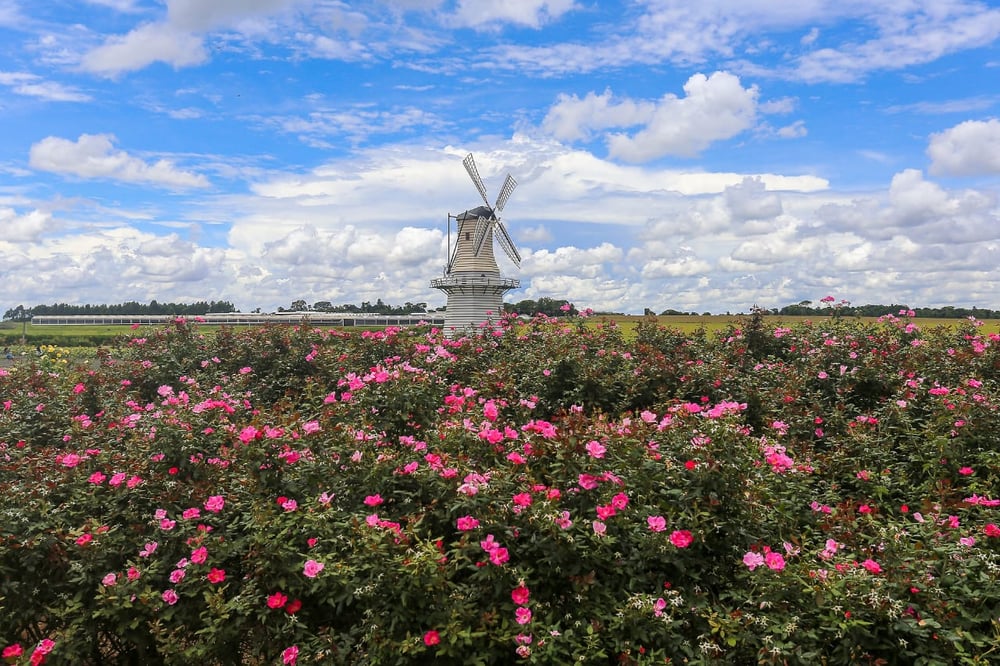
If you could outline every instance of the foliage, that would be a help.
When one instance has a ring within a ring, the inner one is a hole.
[[[579,314],[576,309],[569,301],[563,299],[555,299],[548,297],[541,297],[537,300],[525,299],[512,304],[506,302],[503,307],[505,312],[522,314],[531,317],[541,314],[550,317],[556,317]]]
[[[836,308],[841,316],[868,317],[872,318],[896,314],[901,311],[917,318],[962,319],[972,317],[978,319],[1000,319],[1000,311],[984,308],[978,308],[974,306],[970,308],[950,306],[936,307],[910,307],[906,305],[893,305],[870,304],[854,306],[845,301],[834,304],[832,297],[824,297],[818,305],[806,300],[774,310],[774,314],[786,316],[812,316],[828,314],[829,309]]]
[[[0,649],[7,663],[96,664],[404,664],[611,663],[768,664],[995,664],[1000,642],[1000,409],[1000,334],[982,334],[976,325],[923,331],[908,316],[867,323],[843,319],[775,327],[755,315],[719,333],[681,333],[646,319],[627,337],[614,324],[542,317],[480,336],[451,340],[428,328],[352,333],[284,325],[206,335],[182,319],[165,328],[140,330],[98,359],[76,365],[55,348],[0,371],[0,490],[6,499],[0,520]]]
[[[20,305],[5,312],[2,319],[6,320],[20,321],[25,318],[30,320],[32,315],[168,315],[191,316],[212,313],[225,313],[236,312],[235,306],[227,301],[202,301],[191,303],[161,303],[153,300],[148,304],[131,301],[119,304],[95,304],[74,305],[63,303],[56,303],[49,305],[40,304],[28,309]]]

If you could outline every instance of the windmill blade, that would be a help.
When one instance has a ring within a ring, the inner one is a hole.
[[[511,238],[503,224],[497,219],[495,226],[498,233],[494,234],[500,247],[516,266],[520,267],[521,258]]]
[[[508,173],[498,196],[494,209],[495,213],[500,213],[517,185],[517,181]]]
[[[489,235],[488,232],[492,222],[483,216],[479,216],[476,225],[473,237],[474,247],[474,255],[478,257]]]
[[[479,173],[474,161],[473,154],[469,153],[463,161],[463,163],[473,182],[480,194],[486,206],[490,207],[488,200],[485,186]]]

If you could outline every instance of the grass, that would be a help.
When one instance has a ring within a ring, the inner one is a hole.
[[[33,325],[29,323],[24,327],[25,344],[21,344],[22,324],[17,322],[5,322],[0,325],[0,344],[10,347],[17,353],[39,345],[53,345],[61,347],[90,347],[109,344],[118,336],[130,335],[133,331],[131,325]],[[745,320],[747,316],[737,315],[667,315],[654,317],[659,325],[689,333],[704,328],[710,335]],[[640,315],[616,315],[612,316],[596,316],[590,320],[591,326],[606,321],[614,321],[626,335],[630,334],[644,317]],[[789,326],[807,321],[819,322],[828,318],[823,316],[805,317],[766,315],[765,320],[767,327]],[[914,318],[913,322],[925,330],[941,326],[955,327],[967,323],[965,319]],[[980,333],[1000,333],[1000,320],[985,320]],[[207,333],[217,330],[218,326],[201,325],[199,329]],[[877,318],[860,318],[861,322],[875,322]],[[147,326],[134,331],[140,334]],[[351,330],[362,330],[356,326]]]
[[[710,334],[726,329],[729,325],[738,325],[747,319],[748,315],[668,315],[654,317],[660,326],[677,329],[687,334],[703,328]],[[804,316],[791,316],[765,315],[764,322],[771,329],[781,326],[792,326],[810,321],[819,323],[830,318],[825,316],[808,317]],[[644,318],[640,315],[617,315],[594,317],[597,322],[611,320],[621,327],[624,333],[631,333]],[[965,319],[913,318],[912,321],[924,331],[941,326],[950,327],[965,325],[969,322]],[[978,331],[983,334],[1000,333],[1000,320],[984,320],[983,326]],[[862,317],[857,320],[869,323],[878,322],[876,317]]]

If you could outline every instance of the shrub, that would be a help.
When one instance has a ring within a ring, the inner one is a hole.
[[[207,339],[185,321],[125,340],[95,365],[44,361],[0,371],[0,490],[6,499],[0,520],[0,648],[7,663],[285,664],[532,663],[986,664],[996,659],[1000,628],[1000,463],[995,352],[1000,336],[979,336],[975,329],[924,331],[891,317],[876,326],[841,319],[769,331],[758,321],[749,341],[741,330],[686,335],[645,322],[629,340],[612,327],[542,320],[494,334],[451,340],[428,328],[344,334],[307,327],[228,331]]]

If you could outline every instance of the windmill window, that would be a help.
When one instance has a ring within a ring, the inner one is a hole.
[[[470,232],[465,232],[465,240],[470,240]]]

